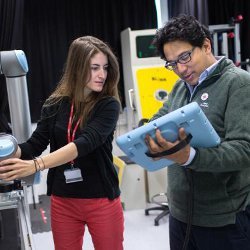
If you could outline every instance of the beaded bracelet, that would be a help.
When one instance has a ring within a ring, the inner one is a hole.
[[[41,171],[42,170],[40,165],[36,157],[35,160],[38,166],[38,170]]]
[[[43,164],[43,168],[42,171],[46,169],[44,161],[42,157],[37,157],[40,158]]]
[[[38,171],[37,166],[37,161],[34,157],[33,162],[34,162],[35,172],[37,172]]]

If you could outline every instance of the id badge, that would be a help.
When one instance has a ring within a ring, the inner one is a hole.
[[[71,183],[83,181],[82,175],[81,174],[81,170],[78,168],[74,168],[70,169],[66,169],[64,172],[65,177],[66,181],[66,183]]]

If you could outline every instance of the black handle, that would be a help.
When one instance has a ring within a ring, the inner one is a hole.
[[[191,139],[192,139],[192,135],[190,133],[186,138],[182,140],[177,144],[173,147],[165,151],[153,154],[153,153],[146,152],[145,154],[149,157],[154,158],[162,157],[165,156],[170,155],[177,152],[178,151],[183,148],[190,143]]]

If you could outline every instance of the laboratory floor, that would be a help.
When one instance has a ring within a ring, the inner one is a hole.
[[[124,250],[169,250],[168,227],[168,216],[163,217],[160,221],[158,226],[154,226],[154,219],[161,211],[152,211],[147,217],[145,214],[144,209],[139,209],[137,210],[130,210],[124,211],[125,222],[124,243]],[[39,198],[40,202],[34,207],[32,203],[30,206],[31,222],[33,235],[33,239],[35,244],[36,250],[54,250],[53,243],[52,235],[50,229],[50,219],[49,198],[45,195],[41,195]],[[90,235],[86,229],[83,247],[84,250],[94,250]]]

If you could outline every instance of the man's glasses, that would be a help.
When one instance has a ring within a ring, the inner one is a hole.
[[[185,64],[189,62],[190,60],[191,62],[191,55],[195,48],[194,46],[191,50],[182,54],[177,60],[173,61],[166,61],[165,66],[168,70],[175,70],[177,67],[177,63],[181,64]]]

